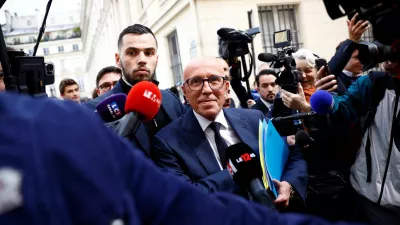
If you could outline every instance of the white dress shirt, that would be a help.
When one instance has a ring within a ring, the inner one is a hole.
[[[260,99],[268,109],[270,112],[271,109],[271,105],[272,107],[273,103],[270,103],[266,101],[262,98],[260,96]]]
[[[361,75],[362,74],[355,75],[351,72],[346,70],[341,71],[347,76],[350,77],[357,77]]]
[[[214,131],[208,126],[213,122],[217,122],[221,124],[220,133],[221,137],[226,141],[228,147],[232,145],[240,142],[240,140],[233,129],[228,123],[224,115],[224,113],[222,109],[214,121],[210,121],[194,111],[193,112],[199,123],[209,142],[214,153],[214,155],[218,163],[221,170],[223,170],[219,155],[215,141],[215,136]]]

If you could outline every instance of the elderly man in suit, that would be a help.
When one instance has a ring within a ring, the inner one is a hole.
[[[106,98],[117,93],[123,93],[127,94],[134,85],[139,82],[145,80],[150,80],[158,85],[158,81],[154,80],[154,76],[158,60],[158,56],[157,52],[158,46],[156,38],[150,29],[145,26],[139,24],[135,24],[124,29],[119,36],[118,43],[119,52],[115,54],[117,66],[122,69],[122,77],[110,91],[84,104],[84,105],[95,111],[95,107]],[[148,156],[150,156],[151,140],[155,133],[160,129],[184,113],[186,109],[181,103],[177,96],[168,90],[161,90],[162,97],[162,101],[160,109],[153,121],[147,122],[139,126],[136,134],[131,141],[135,147],[139,148]]]
[[[224,96],[229,86],[220,63],[214,58],[203,58],[192,61],[185,69],[183,91],[193,110],[188,110],[185,115],[172,122],[156,134],[153,142],[154,146],[154,161],[161,167],[166,168],[179,176],[189,183],[206,192],[226,192],[242,194],[246,193],[236,185],[227,170],[226,165],[225,151],[228,146],[241,142],[247,143],[258,155],[258,132],[259,120],[265,117],[257,110],[227,108],[223,109]],[[281,181],[276,182],[280,194],[276,200],[276,204],[287,206],[291,195],[296,192],[304,199],[305,195],[307,171],[305,162],[299,152],[293,151],[289,158]]]

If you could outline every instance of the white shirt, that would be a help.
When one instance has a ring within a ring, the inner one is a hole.
[[[361,75],[362,74],[354,75],[353,74],[353,73],[349,71],[345,70],[342,71],[346,76],[351,77],[357,77]]]
[[[221,170],[223,170],[219,155],[215,141],[215,136],[214,131],[208,126],[213,122],[219,122],[221,125],[220,131],[219,131],[221,136],[226,142],[228,147],[232,145],[240,142],[240,140],[233,129],[228,123],[224,115],[224,113],[222,109],[214,121],[210,121],[194,111],[193,112],[199,123],[209,142],[214,153],[214,155],[218,163]]]
[[[268,109],[270,112],[271,109],[271,105],[272,107],[273,103],[270,103],[266,101],[262,98],[260,96],[260,99]]]

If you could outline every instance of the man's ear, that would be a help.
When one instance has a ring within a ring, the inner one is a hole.
[[[119,53],[115,53],[115,55],[116,65],[120,68],[122,68],[121,63],[121,59]]]

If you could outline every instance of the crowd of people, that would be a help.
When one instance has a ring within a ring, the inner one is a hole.
[[[318,68],[316,61],[320,57],[311,49],[300,49],[293,53],[299,80],[296,94],[285,90],[275,82],[280,71],[264,65],[255,77],[254,91],[259,96],[236,105],[231,97],[230,72],[228,63],[223,59],[213,56],[194,59],[184,69],[181,86],[161,91],[162,98],[161,107],[153,120],[141,123],[135,135],[125,141],[104,126],[95,111],[97,105],[112,95],[120,93],[128,94],[132,87],[145,79],[159,85],[153,77],[159,57],[157,40],[151,29],[139,24],[128,26],[118,37],[118,52],[115,56],[116,66],[108,66],[99,71],[92,100],[80,103],[79,84],[71,79],[64,79],[59,86],[61,97],[81,104],[53,100],[35,100],[11,94],[0,94],[0,195],[0,224],[325,224],[346,220],[343,224],[369,223],[374,224],[400,224],[399,150],[398,141],[398,113],[400,64],[390,61],[383,63],[384,75],[363,74],[356,47],[362,35],[368,28],[368,21],[356,20],[357,15],[347,22],[349,37],[339,44],[334,57],[323,68]],[[334,104],[330,116],[320,115],[302,120],[302,129],[307,131],[313,139],[306,147],[297,144],[294,135],[284,136],[285,143],[291,150],[280,180],[273,180],[279,195],[273,200],[276,210],[252,203],[253,198],[247,188],[236,184],[227,168],[226,150],[237,143],[245,143],[258,154],[259,150],[259,120],[272,118],[276,101],[281,101],[287,108],[299,112],[312,112],[310,98],[318,89],[331,92]],[[384,92],[374,111],[371,123],[367,126],[360,120],[370,112],[375,81],[382,80],[381,86]],[[4,84],[0,75],[0,89],[4,89]],[[247,104],[248,108],[236,107]],[[182,89],[182,97],[177,89]]]

